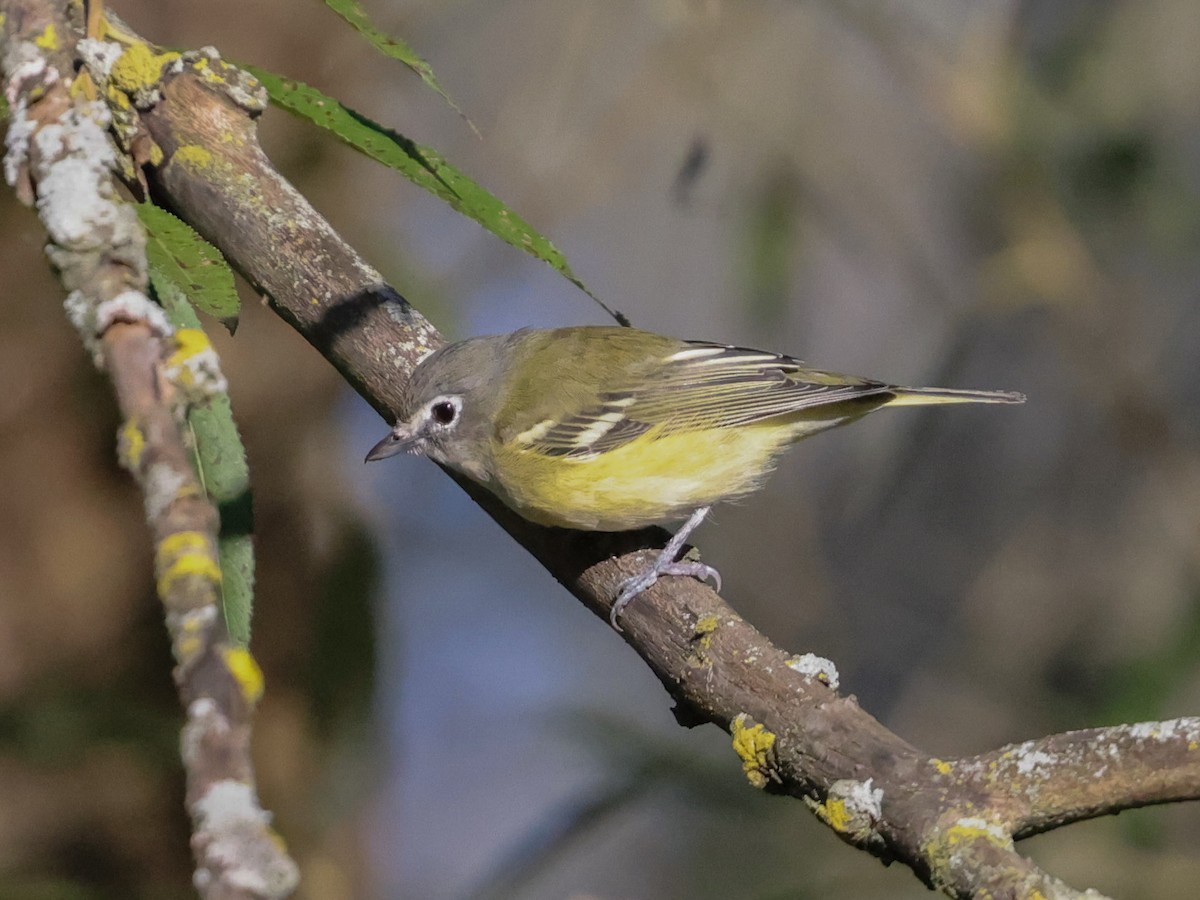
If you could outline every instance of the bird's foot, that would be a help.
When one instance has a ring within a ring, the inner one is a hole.
[[[639,595],[655,584],[660,576],[667,575],[686,577],[694,577],[701,581],[711,578],[718,592],[721,588],[721,575],[715,568],[706,564],[694,561],[675,561],[673,551],[670,556],[664,551],[649,568],[638,575],[629,578],[622,582],[610,611],[610,623],[617,632],[622,631],[618,619],[626,607]]]

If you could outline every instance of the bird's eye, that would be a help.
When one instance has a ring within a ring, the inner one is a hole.
[[[430,414],[434,421],[442,425],[449,425],[455,420],[458,411],[456,406],[449,401],[443,400],[432,405],[430,409]]]

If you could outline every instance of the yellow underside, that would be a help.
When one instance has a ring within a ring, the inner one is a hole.
[[[651,431],[627,445],[589,459],[554,458],[509,446],[502,451],[504,458],[496,468],[507,476],[492,489],[521,516],[539,524],[590,530],[619,531],[680,520],[702,506],[744,495],[758,488],[771,469],[778,453],[813,425],[787,427],[777,422],[758,426],[671,434],[656,438]],[[824,422],[820,430],[834,423]]]

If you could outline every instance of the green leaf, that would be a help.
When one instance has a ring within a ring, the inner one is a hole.
[[[186,419],[193,439],[193,463],[207,494],[216,505],[219,513],[218,553],[222,576],[222,607],[228,633],[235,643],[244,646],[249,644],[255,572],[255,560],[252,540],[253,528],[252,505],[247,458],[233,415],[228,394],[223,392],[210,397],[207,404],[191,406]],[[191,303],[173,279],[155,278],[152,267],[151,286],[173,327],[201,330],[201,324]]]
[[[227,629],[234,643],[244,646],[248,644],[250,635],[255,569],[252,499],[246,455],[233,415],[228,394],[215,395],[207,404],[193,407],[188,412],[188,423],[194,436],[195,463],[206,491],[218,508],[220,519],[218,549],[222,578],[222,602]]]
[[[610,309],[593,294],[571,270],[562,254],[551,241],[535,230],[504,203],[447,162],[441,155],[371,120],[310,86],[252,66],[242,66],[262,82],[275,104],[329,131],[355,149],[395,170],[511,245],[545,262],[586,293],[618,322],[628,324],[621,314]]]
[[[178,218],[152,204],[137,204],[137,212],[147,234],[147,252],[150,280],[164,305],[185,302],[222,321],[231,332],[235,329],[240,303],[234,284],[233,273],[221,253]]]
[[[325,0],[326,5],[353,27],[373,46],[383,54],[401,62],[419,76],[426,85],[432,89],[457,113],[461,115],[478,137],[479,131],[438,82],[430,65],[403,41],[386,34],[373,26],[357,0]]]

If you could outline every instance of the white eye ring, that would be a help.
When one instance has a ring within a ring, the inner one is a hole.
[[[460,397],[454,396],[439,396],[429,403],[427,410],[427,418],[433,423],[442,428],[448,428],[454,425],[457,421],[462,408],[462,401]]]

